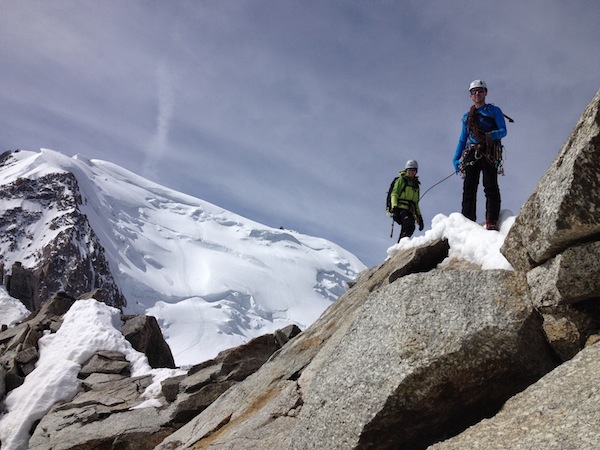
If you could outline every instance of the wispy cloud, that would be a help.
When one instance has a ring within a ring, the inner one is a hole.
[[[142,168],[142,175],[151,179],[156,179],[156,171],[162,159],[169,149],[169,134],[171,127],[171,123],[174,115],[175,103],[173,84],[173,74],[164,58],[159,64],[156,71],[157,93],[157,105],[156,126],[154,134],[148,146],[148,150]]]
[[[390,244],[388,219],[381,204],[390,180],[407,159],[419,159],[421,180],[424,191],[452,171],[451,158],[458,139],[460,118],[471,104],[465,88],[472,79],[483,77],[491,88],[488,99],[516,119],[504,143],[507,149],[506,176],[501,181],[503,207],[516,213],[532,191],[599,86],[600,10],[593,1],[579,0],[569,3],[560,0],[402,1],[341,2],[336,0],[306,0],[201,2],[197,1],[149,2],[143,0],[86,2],[74,9],[72,0],[32,3],[0,0],[0,105],[0,146],[4,148],[47,148],[114,162],[160,183],[260,221],[326,237],[356,253],[369,265],[382,261]],[[430,191],[422,204],[426,223],[438,213],[448,214],[460,210],[462,184],[457,176]],[[478,208],[486,207],[482,192]]]

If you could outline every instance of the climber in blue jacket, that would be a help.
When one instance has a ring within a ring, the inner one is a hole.
[[[485,101],[488,90],[486,83],[482,80],[474,80],[469,87],[470,97],[474,104],[462,119],[462,129],[458,144],[453,159],[453,163],[456,173],[460,172],[464,179],[462,205],[462,214],[471,220],[476,222],[476,197],[480,174],[483,173],[483,183],[486,200],[486,229],[491,230],[498,230],[498,222],[501,201],[498,183],[498,173],[502,173],[502,148],[501,139],[505,137],[507,133],[505,119],[501,109]]]

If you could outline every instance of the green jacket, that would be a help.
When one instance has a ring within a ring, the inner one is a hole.
[[[392,190],[390,198],[392,208],[397,207],[414,212],[417,216],[421,216],[419,204],[419,199],[420,195],[419,188],[420,183],[417,176],[413,178],[407,176],[405,171],[403,170],[399,172],[399,176]]]

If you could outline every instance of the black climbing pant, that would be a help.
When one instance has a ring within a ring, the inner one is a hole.
[[[464,173],[465,173],[463,188],[462,210],[462,214],[472,221],[476,221],[476,209],[477,191],[481,172],[483,175],[483,182],[484,192],[486,199],[486,222],[497,223],[499,217],[501,201],[498,183],[498,174],[495,165],[491,163],[484,157],[466,165]]]
[[[395,207],[393,217],[395,222],[401,226],[401,230],[398,242],[404,237],[410,237],[414,234],[415,228],[415,220],[413,214],[406,209],[396,208]]]

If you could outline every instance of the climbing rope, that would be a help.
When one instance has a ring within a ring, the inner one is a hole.
[[[456,173],[457,172],[452,172],[452,173],[438,182],[436,183],[424,192],[420,197],[419,201],[432,189],[446,180]]]

